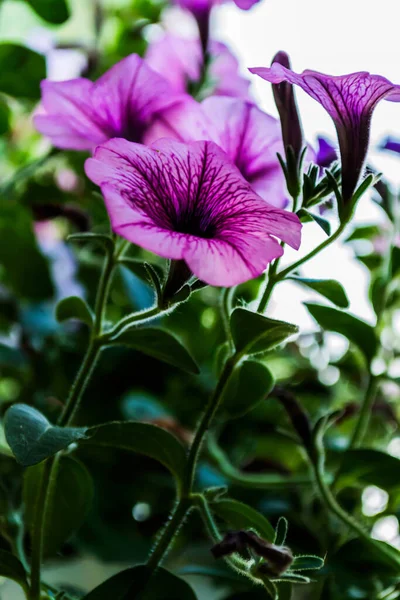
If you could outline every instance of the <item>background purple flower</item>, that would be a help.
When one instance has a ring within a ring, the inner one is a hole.
[[[169,82],[155,72],[137,55],[131,55],[118,63],[95,82],[82,78],[59,82],[42,81],[42,103],[45,114],[37,114],[34,118],[35,125],[39,132],[49,137],[54,145],[60,148],[80,150],[91,150],[97,145],[113,137],[122,137],[134,141],[141,141],[144,133],[154,114],[177,100],[177,96]]]
[[[201,77],[203,60],[201,44],[199,39],[188,39],[167,33],[149,45],[146,55],[146,61],[153,70],[161,74],[169,81],[175,92],[187,92],[191,83],[198,83]],[[238,74],[239,65],[237,60],[226,45],[212,40],[209,44],[210,62],[208,69],[208,86],[202,90],[204,95],[222,95],[242,97],[248,99],[250,81]]]
[[[318,144],[318,148],[316,156],[316,164],[322,168],[326,168],[330,166],[338,157],[335,147],[325,138],[319,135],[317,139]]]
[[[393,84],[384,77],[366,72],[360,72],[339,76],[332,76],[309,70],[298,74],[275,62],[270,68],[251,68],[251,72],[274,84],[284,81],[298,85],[325,108],[333,120],[337,131],[340,149],[342,166],[342,194],[345,202],[350,199],[356,187],[364,165],[369,143],[370,124],[373,111],[378,102],[383,99],[394,101],[400,101],[400,86]]]
[[[382,149],[391,151],[396,153],[400,153],[400,139],[397,139],[389,136],[385,140],[380,147]]]
[[[114,231],[132,242],[167,258],[185,261],[192,272],[200,279],[212,285],[225,286],[235,285],[255,277],[262,273],[270,261],[282,254],[283,250],[274,235],[295,248],[299,248],[301,225],[296,215],[270,206],[255,193],[228,159],[225,153],[212,142],[196,142],[185,144],[170,140],[161,140],[150,148],[120,139],[114,139],[97,148],[93,158],[86,161],[86,172],[89,178],[101,187]]]

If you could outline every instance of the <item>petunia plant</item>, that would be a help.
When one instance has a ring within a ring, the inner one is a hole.
[[[163,8],[157,3],[121,10],[95,3],[92,37],[80,45],[87,59],[79,78],[46,80],[44,58],[25,47],[0,42],[5,74],[0,80],[0,138],[5,142],[4,179],[0,184],[0,395],[0,595],[13,600],[220,600],[352,600],[394,600],[400,596],[400,553],[398,540],[379,535],[381,519],[399,521],[398,399],[400,238],[399,199],[394,187],[376,170],[369,152],[369,128],[375,106],[381,99],[400,100],[400,86],[366,72],[333,77],[309,70],[295,74],[286,53],[276,53],[270,66],[249,69],[271,83],[278,119],[258,107],[238,69],[237,59],[219,42],[209,39],[210,21],[219,3],[205,0],[175,2],[196,17],[199,37],[189,41],[167,32],[147,43],[146,23],[156,22]],[[306,276],[302,268],[338,239],[370,275],[369,302],[376,319],[373,325],[353,314],[345,288],[328,273],[321,279]],[[299,86],[329,111],[338,132],[338,148],[321,136],[316,149],[302,123],[294,86]],[[297,313],[275,318],[279,287],[291,301],[304,306],[315,326],[311,332],[297,322]],[[51,11],[48,3],[32,2],[32,9],[55,27],[69,18],[68,6],[56,0]],[[382,221],[361,225],[354,219],[360,203],[374,203]],[[25,62],[31,87],[13,73],[13,65]],[[398,130],[381,147],[398,153]],[[346,346],[339,356],[331,347],[339,338]],[[248,10],[256,2],[235,2],[239,9]]]

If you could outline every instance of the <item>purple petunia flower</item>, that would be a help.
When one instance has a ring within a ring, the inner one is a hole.
[[[398,139],[388,136],[385,141],[381,144],[380,149],[387,150],[397,153],[400,153],[400,139]]]
[[[155,71],[159,73],[169,81],[175,92],[186,92],[191,84],[197,84],[201,78],[203,59],[200,39],[188,39],[167,33],[149,45],[145,58],[148,65]],[[250,81],[238,74],[239,63],[226,45],[212,40],[209,44],[210,63],[208,70],[208,76],[207,95],[217,95],[241,97],[247,99],[249,98],[249,89]]]
[[[160,110],[174,103],[179,98],[168,81],[155,72],[137,55],[131,55],[118,63],[95,82],[82,78],[58,82],[42,81],[42,103],[45,114],[38,114],[33,118],[37,130],[50,138],[54,146],[64,149],[89,150],[113,137],[123,137],[134,142],[141,142],[145,131],[154,115]]]
[[[120,139],[113,139],[96,149],[93,159],[87,159],[85,167],[88,177],[101,187],[114,232],[135,243],[166,258],[184,261],[198,278],[212,285],[232,286],[256,277],[263,272],[270,261],[282,254],[283,250],[275,236],[297,249],[300,244],[301,225],[296,215],[271,206],[255,193],[228,159],[225,153],[212,142],[194,142],[186,144],[171,140],[160,140],[150,148]]]
[[[319,135],[317,139],[318,143],[318,148],[316,156],[316,163],[319,167],[324,168],[328,167],[338,158],[336,150],[334,146],[325,138]]]
[[[200,140],[212,140],[221,147],[255,191],[272,205],[282,208],[287,204],[286,182],[276,152],[283,153],[283,146],[279,122],[271,116],[263,112],[253,104],[236,98],[222,97],[209,97],[200,104],[189,98],[174,106],[159,113],[158,117],[148,131],[145,138],[147,144],[164,137],[172,138],[185,142]]]
[[[309,70],[299,74],[278,64],[274,63],[270,68],[251,68],[251,72],[274,84],[284,81],[298,85],[325,108],[333,120],[337,131],[341,156],[342,168],[342,194],[344,202],[349,201],[358,183],[364,164],[368,148],[371,117],[374,109],[380,100],[400,101],[400,86],[393,84],[384,77],[366,72],[360,72],[339,76],[332,76]]]

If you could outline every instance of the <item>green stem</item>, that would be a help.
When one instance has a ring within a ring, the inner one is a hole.
[[[234,295],[236,290],[236,286],[229,288],[223,288],[221,295],[221,311],[222,321],[226,338],[229,344],[230,350],[234,352],[234,343],[232,337],[230,326],[230,316],[232,309],[232,303]]]
[[[183,486],[183,495],[189,495],[192,491],[196,466],[200,451],[206,434],[212,421],[216,414],[223,396],[223,392],[228,381],[238,361],[238,355],[233,355],[226,363],[213,395],[211,397],[196,432],[188,455],[185,480]]]
[[[192,499],[199,511],[209,536],[214,543],[221,541],[222,537],[215,522],[206,499],[202,494],[192,494]],[[248,562],[239,556],[232,555],[229,557],[224,557],[225,562],[235,569],[243,573],[244,571],[248,576]]]
[[[235,484],[247,488],[266,489],[289,488],[293,486],[306,485],[313,485],[309,475],[299,475],[287,477],[277,474],[262,474],[258,475],[244,474],[231,463],[222,449],[218,444],[215,435],[210,435],[208,439],[208,444],[207,448],[210,455],[217,465],[222,474]]]
[[[345,229],[348,222],[347,220],[342,222],[334,234],[325,240],[311,251],[303,257],[294,263],[278,273],[276,277],[276,282],[283,280],[286,276],[307,262],[312,258],[339,238],[342,233]]]
[[[379,385],[378,378],[369,373],[369,380],[367,388],[360,410],[358,418],[350,443],[350,449],[357,448],[361,446],[367,433],[372,409],[375,400]]]
[[[278,257],[270,266],[268,272],[268,276],[264,284],[264,290],[262,293],[260,301],[257,310],[257,312],[261,313],[265,312],[268,303],[275,285],[276,281],[275,277],[278,265],[279,265],[280,257]]]
[[[316,484],[326,508],[370,546],[375,548],[378,553],[384,555],[392,564],[398,570],[400,566],[400,552],[388,545],[382,544],[372,539],[367,531],[350,515],[338,504],[330,489],[324,480],[324,457],[320,456],[318,460],[314,460],[310,457],[311,464],[314,474]]]
[[[41,590],[41,567],[43,555],[45,525],[49,501],[52,491],[52,486],[55,482],[57,465],[59,459],[57,455],[48,459],[44,462],[43,471],[39,487],[39,491],[36,503],[35,514],[32,529],[31,575],[29,600],[40,600]]]
[[[167,309],[162,310],[156,305],[148,309],[146,309],[140,312],[126,316],[125,318],[121,319],[115,327],[106,333],[101,337],[103,343],[110,339],[114,338],[118,335],[122,333],[133,325],[138,325],[154,319],[154,318],[163,316],[164,315],[170,313],[173,308],[172,306]]]
[[[191,501],[189,497],[183,497],[178,502],[166,526],[159,537],[147,563],[147,566],[149,570],[149,578],[161,563],[179,529],[191,507]]]

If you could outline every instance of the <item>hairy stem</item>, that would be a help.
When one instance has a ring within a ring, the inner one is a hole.
[[[191,501],[189,497],[183,497],[178,502],[173,511],[169,521],[159,537],[147,563],[147,566],[149,570],[149,578],[161,563],[173,540],[184,520],[191,506]]]
[[[238,361],[237,355],[233,355],[226,363],[213,395],[211,397],[204,414],[199,424],[189,451],[187,463],[185,480],[183,486],[183,494],[189,495],[192,491],[193,487],[196,466],[200,451],[207,432],[217,412],[220,405],[225,387]]]

